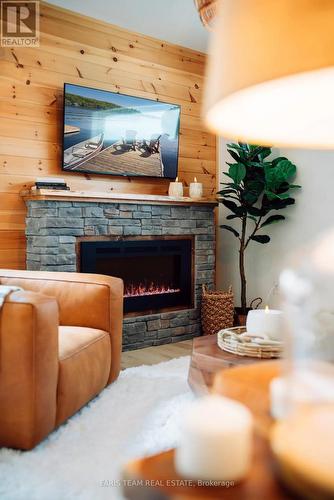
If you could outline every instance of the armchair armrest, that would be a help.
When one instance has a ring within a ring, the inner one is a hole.
[[[56,419],[56,401],[58,374],[58,307],[55,299],[35,293],[23,291],[19,291],[11,294],[4,303],[0,315],[1,320],[0,327],[0,446],[6,446],[24,449],[30,449],[48,434],[54,428]]]

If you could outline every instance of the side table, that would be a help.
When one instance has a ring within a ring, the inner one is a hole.
[[[249,365],[258,362],[262,363],[269,360],[258,358],[260,359],[244,356],[240,356],[223,351],[217,344],[217,335],[208,335],[194,338],[190,366],[188,376],[188,383],[195,394],[202,395],[209,393],[212,386],[215,374],[221,370],[238,366]]]

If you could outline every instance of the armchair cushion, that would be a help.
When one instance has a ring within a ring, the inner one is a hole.
[[[111,359],[110,338],[108,332],[96,329],[81,327],[59,326],[59,372],[57,394],[57,408],[56,425],[59,425],[81,408],[85,404],[99,393],[107,384],[110,371]]]
[[[99,340],[109,334],[105,331],[91,328],[83,327],[64,326],[60,326],[58,330],[59,332],[58,338],[59,344],[59,360],[63,360],[70,357],[75,354],[78,354],[80,350],[87,348],[91,344]]]

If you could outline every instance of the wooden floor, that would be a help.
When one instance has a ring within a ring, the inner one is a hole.
[[[122,369],[143,365],[143,364],[150,365],[158,363],[182,356],[190,355],[192,350],[192,340],[187,340],[173,344],[169,344],[124,352],[122,353],[121,366]]]
[[[82,165],[74,170],[80,171],[81,169],[93,172],[105,172],[117,175],[144,175],[158,177],[163,177],[162,168],[160,158],[160,154],[155,153],[149,155],[146,153],[137,149],[129,151],[116,150],[113,145],[106,148]]]

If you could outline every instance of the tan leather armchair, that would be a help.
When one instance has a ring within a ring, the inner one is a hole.
[[[70,273],[0,270],[0,284],[20,286],[24,291],[13,292],[6,300],[0,313],[0,446],[24,449],[31,449],[55,428],[61,424],[101,391],[107,385],[116,379],[119,373],[122,341],[123,297],[123,282],[119,279],[101,275]]]

